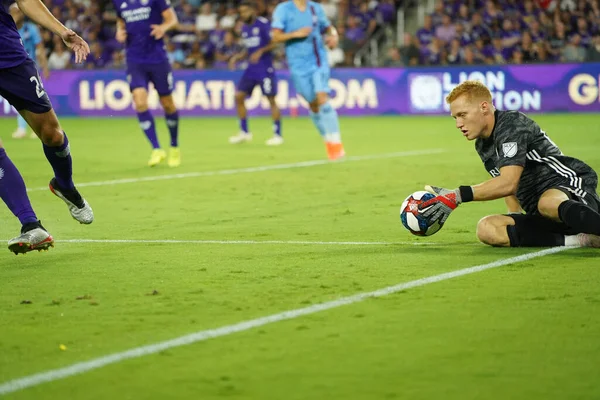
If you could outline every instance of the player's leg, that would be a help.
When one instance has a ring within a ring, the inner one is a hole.
[[[169,167],[178,167],[181,163],[181,156],[178,139],[179,121],[179,117],[172,94],[169,94],[164,96],[160,96],[160,101],[165,113],[166,123],[168,127],[170,136],[170,146],[167,163]]]
[[[9,70],[9,76],[3,76],[3,85],[11,87],[14,96],[11,102],[42,142],[45,155],[52,167],[54,175],[50,183],[50,189],[67,204],[72,216],[81,223],[90,224],[93,220],[93,212],[90,206],[81,196],[75,187],[72,178],[72,158],[70,153],[69,140],[61,127],[47,95],[43,87],[35,63],[29,59],[19,66]]]
[[[157,135],[154,118],[148,108],[148,91],[144,88],[137,88],[132,90],[134,105],[141,128],[151,145],[152,151],[150,158],[148,162],[148,166],[152,167],[157,165],[166,159],[166,152],[160,148],[160,146]]]
[[[579,193],[584,197],[579,197],[571,193],[565,189],[557,188],[547,190],[543,193],[538,202],[538,210],[541,215],[554,221],[561,222],[568,226],[575,232],[596,235],[600,235],[600,214],[598,210],[599,205],[594,197],[582,191]],[[595,185],[592,185],[591,190],[595,190]]]
[[[283,144],[284,141],[282,136],[281,125],[281,113],[276,102],[276,97],[278,90],[278,82],[274,72],[271,73],[267,72],[266,76],[263,77],[260,83],[262,93],[269,101],[273,123],[273,136],[265,142],[269,146],[277,146]]]
[[[66,203],[73,218],[83,224],[89,224],[93,222],[94,217],[92,209],[76,188],[73,179],[73,172],[72,159],[68,137],[63,130],[53,109],[42,113],[24,109],[19,111],[42,142],[45,155],[54,172],[54,178],[52,178],[49,185],[52,192]]]
[[[328,87],[323,86],[323,75],[317,70],[306,74],[292,73],[292,79],[297,92],[309,103],[309,114],[314,124],[317,128],[326,145],[328,156],[332,161],[344,156],[344,151],[340,140],[335,142],[331,141],[339,137],[339,128],[336,128],[337,118],[337,114],[328,101],[328,95],[329,91]],[[332,133],[337,130],[337,135]]]
[[[149,71],[150,79],[158,93],[161,105],[165,113],[165,117],[170,136],[170,147],[168,157],[168,163],[169,167],[178,167],[181,163],[181,157],[178,140],[179,128],[179,116],[172,94],[174,83],[173,74],[169,63],[167,63],[149,66]]]
[[[152,151],[148,164],[151,167],[157,165],[166,158],[166,152],[160,148],[156,130],[154,118],[148,108],[148,93],[147,89],[150,78],[149,74],[144,65],[131,65],[127,66],[127,75],[129,82],[133,100],[139,123],[141,128],[151,145]]]
[[[236,110],[239,122],[239,130],[237,134],[229,138],[229,143],[234,144],[249,142],[252,140],[252,134],[249,130],[247,114],[247,110],[245,104],[246,98],[251,95],[257,81],[246,72],[244,72],[237,85],[237,89],[235,95]]]
[[[311,111],[317,109],[320,116],[320,120],[324,130],[324,136],[327,148],[329,158],[333,160],[343,157],[345,154],[341,138],[339,120],[337,112],[331,104],[329,97],[330,90],[329,85],[329,79],[330,71],[328,67],[320,67],[312,76],[312,83],[316,94],[315,98],[316,106],[311,105]]]
[[[273,123],[273,136],[266,141],[266,145],[271,146],[278,146],[284,143],[281,128],[281,113],[279,108],[276,102],[275,96],[267,96],[270,106]]]
[[[238,88],[238,91],[236,91],[235,96],[236,110],[239,122],[239,130],[237,134],[229,137],[229,143],[233,144],[237,144],[246,142],[250,142],[252,139],[252,134],[249,130],[247,115],[247,110],[245,105],[245,101],[249,94],[245,91],[243,91]]]
[[[16,254],[23,253],[34,250],[43,250],[53,246],[53,238],[43,227],[37,217],[32,207],[26,191],[25,183],[21,175],[6,153],[0,140],[0,197],[10,210],[19,220],[22,226],[20,235],[8,241],[9,250]]]
[[[509,215],[493,215],[482,218],[477,225],[477,237],[484,244],[497,247],[548,247],[567,246],[600,247],[600,238],[592,235],[582,234],[574,235],[566,225],[551,220],[540,215],[516,214]]]
[[[325,142],[325,129],[322,123],[318,104],[312,83],[311,74],[303,74],[292,71],[291,78],[296,92],[302,96],[309,104],[309,116],[323,139]]]
[[[12,137],[16,139],[26,138],[27,134],[27,124],[23,117],[19,114],[17,117],[17,129],[13,132]]]

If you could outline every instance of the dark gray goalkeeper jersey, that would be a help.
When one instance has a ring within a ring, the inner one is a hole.
[[[587,203],[594,200],[600,203],[596,190],[598,179],[596,172],[584,162],[573,157],[565,156],[540,127],[537,123],[522,113],[515,111],[497,111],[495,113],[495,123],[491,136],[486,139],[480,138],[476,140],[475,147],[488,172],[494,177],[500,175],[500,167],[516,165],[524,167],[519,183],[516,195],[523,209],[529,214],[538,214],[537,205],[540,196],[547,190],[553,188],[561,189],[571,194],[572,198]]]

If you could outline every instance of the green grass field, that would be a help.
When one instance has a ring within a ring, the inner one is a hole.
[[[4,384],[12,380],[187,335],[302,308],[419,279],[533,253],[542,249],[496,249],[477,243],[474,226],[484,215],[505,212],[504,201],[465,204],[456,210],[441,231],[428,239],[412,236],[402,226],[397,213],[404,197],[430,183],[451,188],[489,179],[472,145],[462,138],[449,117],[342,118],[348,161],[336,163],[323,162],[326,152],[308,118],[284,119],[285,146],[269,149],[263,144],[270,134],[269,119],[250,119],[255,142],[237,147],[227,144],[227,137],[237,131],[235,119],[183,119],[181,124],[182,166],[177,169],[145,167],[150,150],[134,119],[62,119],[70,138],[77,184],[95,210],[96,222],[84,227],[72,220],[64,204],[45,189],[52,174],[38,140],[10,140],[14,120],[0,120],[0,133],[7,151],[24,176],[35,211],[57,242],[49,252],[15,256],[2,245],[0,252],[0,389],[10,399],[425,399],[600,399],[600,253],[592,249],[572,249],[389,294],[306,315],[299,315],[226,335],[229,328],[216,332],[213,338],[118,362],[62,379],[48,374],[48,382],[20,389]],[[534,117],[566,154],[579,157],[600,171],[600,115],[539,115]],[[21,226],[5,207],[0,207],[0,240],[15,236]],[[157,119],[163,143],[167,144],[166,125]]]

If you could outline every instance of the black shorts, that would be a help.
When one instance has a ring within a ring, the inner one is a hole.
[[[536,189],[521,193],[517,192],[518,199],[523,210],[529,214],[539,214],[538,207],[539,200],[543,193],[551,189],[557,189],[565,193],[570,199],[579,201],[596,209],[600,208],[600,198],[596,192],[598,183],[598,177],[595,171],[590,169],[587,173],[578,176],[571,179],[567,179],[557,175],[550,175],[543,185],[539,185]]]
[[[541,230],[566,235],[574,235],[580,233],[573,230],[565,224],[561,222],[557,222],[542,216],[538,213],[532,214],[508,214],[506,215],[512,217],[516,224],[521,224],[521,223],[535,226]],[[579,196],[571,192],[572,188],[556,187],[556,189],[560,190],[567,194],[571,200],[582,202],[598,212],[600,209],[600,197],[594,192],[586,192],[584,196]]]
[[[12,68],[0,69],[0,95],[5,99],[18,111],[23,110],[27,110],[37,114],[45,113],[51,110],[52,106],[49,98],[44,88],[34,61],[29,58],[25,62]]]

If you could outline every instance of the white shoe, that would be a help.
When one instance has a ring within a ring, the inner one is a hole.
[[[67,191],[59,188],[57,183],[56,178],[52,178],[49,185],[50,191],[66,203],[73,218],[82,224],[90,224],[93,222],[94,218],[93,210],[84,198],[79,193],[76,189]]]
[[[278,146],[283,144],[284,143],[284,139],[281,137],[283,136],[275,135],[274,136],[266,141],[266,145],[269,146]]]
[[[252,139],[252,135],[251,133],[239,132],[238,134],[229,138],[229,143],[232,144],[237,144],[245,142],[250,142]]]
[[[27,134],[26,130],[19,128],[18,128],[13,132],[12,137],[12,138],[17,139],[21,139],[26,137],[27,135]]]
[[[24,225],[21,230],[21,235],[8,241],[8,247],[10,251],[16,254],[23,254],[35,250],[42,251],[54,246],[54,241],[52,237],[39,222]]]

